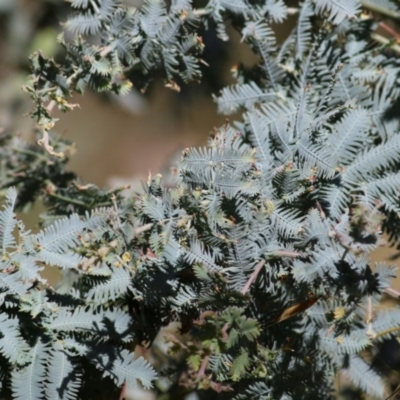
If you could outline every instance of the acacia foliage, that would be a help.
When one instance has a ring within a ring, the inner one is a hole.
[[[194,9],[191,1],[174,1],[169,8],[160,0],[148,0],[139,11],[110,0],[73,0],[74,14],[65,25],[79,35],[70,44],[63,41],[69,60],[64,67],[38,54],[33,56],[33,74],[26,88],[36,103],[34,113],[45,148],[27,147],[15,138],[11,153],[5,139],[2,187],[15,186],[22,195],[18,201],[15,188],[8,191],[6,206],[0,215],[2,254],[2,303],[0,307],[0,353],[4,360],[4,382],[10,381],[12,399],[58,398],[63,399],[90,398],[91,373],[111,378],[117,386],[135,386],[137,381],[148,387],[159,377],[168,377],[164,390],[173,397],[179,382],[182,391],[207,390],[237,399],[326,399],[332,396],[333,379],[339,370],[347,374],[354,384],[370,395],[382,398],[389,389],[361,352],[400,330],[400,310],[377,313],[376,307],[394,275],[394,268],[383,263],[372,266],[368,255],[381,244],[382,230],[389,234],[394,245],[399,243],[399,121],[391,115],[398,98],[398,65],[393,44],[376,35],[376,16],[363,14],[359,1],[306,1],[298,6],[296,27],[284,42],[278,45],[271,24],[281,22],[291,10],[281,1],[211,0],[204,9]],[[198,78],[201,43],[195,32],[198,25],[212,18],[225,39],[224,18],[230,17],[260,61],[254,68],[236,68],[237,85],[226,88],[215,99],[221,113],[244,111],[242,121],[218,129],[205,148],[184,150],[179,168],[179,178],[174,189],[163,188],[160,174],[149,178],[143,193],[124,199],[117,193],[77,184],[65,169],[67,144],[50,136],[53,150],[47,140],[53,121],[48,101],[68,110],[67,95],[74,90],[81,91],[88,84],[97,90],[121,90],[131,84],[121,73],[132,67],[148,74],[156,68],[163,68],[168,86],[177,87],[173,77]],[[29,203],[44,188],[44,199],[55,222],[33,236],[14,217],[14,206]],[[162,327],[178,321],[187,340],[169,334],[165,339],[180,356],[149,362],[134,356],[130,349],[152,343]],[[48,288],[39,273],[43,264],[63,269],[65,276],[56,289]],[[90,45],[84,35],[99,35],[101,45]],[[384,9],[396,11],[396,5],[385,1]],[[186,53],[181,47],[192,42]],[[19,230],[17,242],[13,232]]]

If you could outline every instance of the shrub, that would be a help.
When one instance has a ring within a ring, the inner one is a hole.
[[[389,235],[391,245],[399,245],[400,138],[396,113],[399,94],[397,44],[376,32],[381,16],[398,17],[398,6],[390,2],[306,0],[296,8],[288,8],[282,0],[212,0],[203,8],[194,8],[190,0],[174,0],[169,7],[161,0],[147,0],[139,10],[113,0],[70,0],[74,12],[64,26],[76,36],[71,42],[59,37],[67,55],[63,66],[37,52],[32,57],[32,74],[24,89],[32,97],[40,144],[28,145],[14,137],[3,136],[1,186],[8,189],[4,208],[0,215],[2,259],[0,319],[3,395],[16,399],[89,399],[111,394],[110,378],[118,390],[140,384],[149,389],[155,383],[162,398],[177,398],[191,392],[213,398],[258,399],[326,399],[334,396],[333,381],[342,370],[356,386],[371,396],[382,398],[389,393],[384,381],[362,351],[396,334],[400,328],[399,309],[376,312],[384,291],[394,293],[389,284],[395,269],[382,263],[372,266],[368,255],[382,243],[382,231]],[[221,113],[243,112],[241,121],[219,128],[204,149],[186,149],[183,153],[175,188],[164,189],[160,174],[149,178],[143,193],[125,199],[120,190],[110,191],[76,183],[74,174],[65,170],[71,145],[54,135],[52,109],[70,110],[69,95],[87,88],[124,94],[133,84],[144,89],[157,69],[163,72],[167,86],[175,89],[188,80],[199,79],[203,43],[197,33],[201,25],[215,22],[220,38],[229,39],[224,28],[228,18],[261,61],[251,69],[239,66],[233,71],[238,84],[226,88],[215,99]],[[47,207],[47,225],[37,234],[28,233],[13,211],[41,198]],[[181,332],[164,334],[170,348],[168,357],[146,359],[134,355],[133,349],[152,345],[161,328],[178,321]],[[290,14],[296,15],[296,26],[283,43],[277,44],[273,28]],[[49,287],[39,273],[45,265],[63,269],[64,277],[56,288]],[[98,45],[87,37],[96,36]]]

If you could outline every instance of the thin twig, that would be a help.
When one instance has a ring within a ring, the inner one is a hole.
[[[183,349],[187,350],[188,348],[185,344],[180,341],[176,336],[170,333],[164,333],[164,338],[175,344],[179,346]]]
[[[57,87],[53,86],[54,87],[44,88],[36,91],[36,94],[45,95],[47,93],[53,92],[57,90]]]
[[[398,45],[392,44],[392,42],[388,39],[376,33],[372,33],[371,36],[371,38],[377,42],[387,46],[391,49],[398,54],[400,54],[400,46]]]
[[[131,267],[118,255],[116,255],[116,259],[126,268],[129,270],[131,270]]]
[[[197,379],[199,379],[205,375],[205,372],[209,362],[210,356],[208,355],[206,355],[202,362],[202,363],[197,375]]]
[[[345,258],[349,251],[349,248],[346,248],[344,251],[340,260],[341,262],[345,260]]]
[[[135,234],[137,235],[147,231],[151,229],[155,224],[155,222],[153,223],[149,223],[135,229]],[[158,221],[158,224],[162,224],[166,222],[183,218],[180,216],[178,217],[174,217],[168,218],[161,220]],[[193,218],[190,216],[186,216],[185,218],[189,220],[189,219]]]
[[[242,288],[241,292],[244,296],[245,295],[249,289],[251,285],[257,277],[260,272],[266,261],[265,260],[261,260],[258,264],[243,288]],[[224,339],[227,340],[228,338],[227,331],[229,327],[229,323],[227,321],[223,327],[221,331]]]
[[[119,400],[125,400],[127,397],[127,386],[126,382],[124,382],[122,387],[120,395]]]
[[[149,223],[147,224],[135,229],[135,234],[138,235],[145,232],[149,230],[153,227],[154,224],[153,223]]]
[[[193,10],[193,14],[197,16],[198,17],[200,17],[211,14],[211,10],[209,10],[202,8],[204,9],[197,9]]]
[[[15,147],[13,147],[12,151],[17,152],[22,154],[29,155],[35,157],[44,161],[48,161],[47,160],[46,156],[43,155],[43,153],[38,153],[27,149]]]
[[[249,279],[241,291],[242,295],[246,294],[254,280],[255,280],[260,272],[266,261],[265,260],[261,260],[257,265],[255,269],[251,275]]]
[[[394,390],[392,394],[385,398],[385,400],[389,400],[390,399],[400,391],[400,385],[398,385],[395,390]]]
[[[223,339],[228,341],[229,337],[227,333],[228,327],[229,329],[229,322],[226,322],[223,327],[221,331],[222,333]]]
[[[105,46],[100,53],[100,56],[103,57],[107,56],[110,52],[114,50],[114,46],[112,45],[107,45],[109,46]]]
[[[381,14],[389,16],[391,18],[400,19],[400,12],[395,12],[397,11],[387,9],[381,6],[376,2],[372,1],[361,0],[361,2],[362,6],[372,11],[377,12]]]
[[[100,11],[96,3],[92,0],[90,0],[90,4],[91,4],[95,12],[98,14],[100,13]]]
[[[318,201],[316,201],[316,205],[319,212],[322,220],[325,220],[326,219],[326,215],[321,205]]]
[[[60,153],[55,152],[53,147],[50,145],[49,140],[49,136],[47,130],[42,130],[43,137],[42,135],[42,137],[39,141],[38,139],[38,144],[41,146],[50,154],[57,157],[62,158],[64,157],[64,153],[60,152]]]
[[[400,330],[400,327],[394,327],[383,331],[376,334],[375,338],[381,337],[386,335],[389,334],[396,332]]]
[[[54,193],[48,192],[50,193],[46,193],[50,196],[66,202],[72,204],[73,204],[87,208],[89,206],[85,203],[81,201],[74,199],[61,195]]]
[[[215,316],[216,314],[216,312],[214,311],[208,310],[203,312],[199,315],[198,319],[193,321],[194,324],[200,325],[204,324],[206,318]]]
[[[299,12],[299,8],[295,7],[288,7],[287,10],[287,15],[291,16],[294,15],[298,14]]]
[[[55,100],[51,100],[47,106],[46,107],[47,111],[50,113],[52,112],[56,104],[56,101]]]
[[[385,23],[383,22],[382,21],[379,25],[385,30],[389,33],[399,41],[400,41],[400,34],[392,28]]]
[[[296,258],[300,256],[301,254],[297,252],[293,251],[283,250],[275,250],[273,254],[277,256],[284,257],[291,257]]]
[[[82,71],[81,67],[80,69],[79,67],[76,71],[67,78],[67,85],[69,85],[73,82],[71,81],[76,78]]]
[[[122,228],[122,224],[119,215],[119,209],[116,201],[116,197],[114,193],[111,195],[111,199],[115,210],[115,213],[117,221],[118,227],[124,235],[124,233]]]
[[[385,289],[385,292],[392,297],[398,299],[400,299],[400,292],[390,287]]]
[[[368,328],[367,329],[367,336],[373,339],[377,338],[376,337],[376,333],[373,328],[372,323],[373,319],[372,306],[372,300],[371,296],[368,296],[367,301],[367,320],[366,320]]]

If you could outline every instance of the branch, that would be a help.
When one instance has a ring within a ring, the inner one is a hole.
[[[208,365],[210,357],[209,355],[206,355],[202,362],[201,366],[198,372],[197,377],[198,379],[205,375],[205,371]]]
[[[293,251],[283,250],[277,250],[272,253],[275,255],[281,257],[290,257],[295,258],[300,256],[301,254],[297,252]]]
[[[400,330],[400,327],[393,327],[378,333],[375,336],[375,338],[381,337],[386,335],[389,334],[396,332]]]
[[[53,147],[50,145],[49,140],[49,136],[47,131],[46,130],[42,130],[43,137],[42,135],[42,137],[39,141],[38,139],[38,144],[41,146],[50,154],[57,157],[62,158],[64,157],[64,153],[60,152],[60,153],[55,152]]]
[[[383,22],[382,21],[379,25],[385,30],[389,33],[399,41],[400,41],[400,34],[392,28],[385,23]]]
[[[167,218],[157,221],[158,222],[149,223],[135,229],[135,234],[138,235],[151,229],[156,223],[161,224],[162,224],[165,222],[171,221],[174,220],[181,219],[184,217],[178,216],[180,217],[175,217]],[[192,216],[185,216],[184,218],[188,219],[188,220],[192,218]]]
[[[251,285],[258,275],[264,265],[266,261],[265,260],[261,260],[257,265],[255,269],[251,275],[249,279],[241,291],[242,295],[246,294],[249,289]]]
[[[370,10],[387,16],[391,18],[398,19],[400,19],[400,12],[397,12],[393,10],[389,10],[372,1],[368,1],[362,0],[361,1],[362,6]]]
[[[377,42],[387,46],[391,49],[398,54],[400,54],[400,46],[395,44],[392,44],[392,41],[376,33],[372,33],[371,36],[371,38]]]
[[[372,300],[371,296],[368,296],[367,301],[367,318],[366,322],[368,327],[366,332],[367,336],[373,339],[376,337],[376,333],[373,328],[372,322],[373,322],[372,304]]]
[[[392,394],[385,398],[385,400],[389,400],[389,399],[393,398],[393,396],[397,394],[398,392],[399,394],[400,389],[400,385],[398,385],[395,390],[394,390]]]
[[[59,200],[82,207],[87,208],[88,206],[89,205],[79,200],[67,197],[50,191],[46,191],[46,194],[54,198],[56,198]]]
[[[400,299],[400,292],[390,287],[388,288],[386,288],[385,291],[387,294],[396,299]]]
[[[154,223],[149,223],[147,224],[135,229],[135,234],[138,235],[145,232],[149,230],[153,227]]]

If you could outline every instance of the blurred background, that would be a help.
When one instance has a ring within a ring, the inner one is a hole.
[[[202,84],[194,83],[182,87],[180,94],[164,87],[161,77],[155,79],[145,94],[134,90],[120,99],[116,96],[87,93],[83,96],[76,95],[72,102],[82,106],[72,114],[57,116],[61,119],[55,129],[76,143],[78,151],[69,166],[86,181],[102,186],[121,181],[139,180],[147,177],[149,170],[156,173],[168,168],[169,160],[186,147],[204,145],[211,129],[224,123],[225,118],[217,113],[211,96],[231,81],[229,70],[233,63],[246,58],[254,63],[254,57],[245,45],[235,46],[235,51],[217,38],[215,32],[204,32],[203,39],[206,45],[205,61],[211,65],[203,68],[204,78]],[[62,58],[61,48],[55,39],[62,28],[60,24],[70,11],[69,5],[63,0],[0,0],[0,126],[8,130],[19,131],[28,138],[34,124],[29,118],[23,117],[31,107],[29,100],[20,88],[29,72],[29,54],[39,49],[48,57]],[[130,5],[139,6],[142,0],[129,0]],[[240,41],[237,33],[234,41]]]

